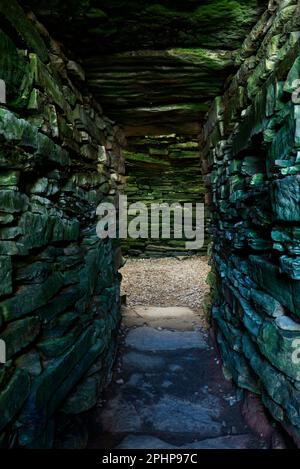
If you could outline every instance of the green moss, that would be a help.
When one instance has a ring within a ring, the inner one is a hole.
[[[242,2],[234,0],[214,0],[210,3],[199,7],[193,12],[193,17],[197,22],[214,24],[214,21],[219,22],[224,20],[228,20],[242,23],[247,22],[252,18],[255,13],[255,7],[257,7],[257,2],[253,0],[244,1]]]
[[[205,49],[201,48],[178,48],[169,50],[169,55],[174,55],[180,58],[196,63],[200,61],[210,67],[215,68],[213,69],[223,67],[227,65],[233,64],[233,55],[231,52]]]
[[[188,11],[187,7],[184,11],[178,5],[171,8],[159,3],[152,5],[146,6],[143,13],[147,18],[147,15],[156,17],[158,21],[163,21],[166,19],[180,19],[183,21],[195,21],[200,23],[209,24],[213,27],[216,27],[220,21],[227,20],[242,23],[247,22],[252,19],[257,7],[257,1],[253,0],[240,1],[238,0],[213,0],[208,3],[197,7],[194,11]],[[222,28],[224,28],[224,24],[222,24]]]
[[[145,13],[145,14],[149,14],[163,19],[166,18],[176,18],[180,16],[186,16],[186,14],[181,13],[175,10],[172,10],[168,8],[161,4],[153,4],[155,5],[151,5],[144,9]]]
[[[137,108],[140,110],[143,110],[148,111],[148,110],[159,112],[181,111],[197,111],[201,112],[202,111],[204,112],[208,110],[209,106],[205,103],[185,103],[181,104],[175,104],[165,105],[154,107]]]
[[[107,18],[107,14],[102,10],[98,8],[92,8],[86,13],[86,17],[93,19],[98,19],[96,20]]]
[[[89,34],[94,35],[101,36],[105,38],[106,38],[118,32],[118,31],[117,27],[104,28],[98,27],[94,27],[96,28],[90,28],[89,30]]]
[[[47,62],[49,57],[47,49],[45,44],[39,33],[32,23],[27,17],[25,13],[18,3],[14,0],[1,0],[0,5],[0,14],[10,22],[11,24],[18,32],[27,46],[29,46],[39,57],[43,62]]]
[[[131,160],[134,161],[138,161],[151,164],[168,165],[170,164],[166,161],[150,157],[146,154],[142,153],[134,153],[127,151],[123,151],[123,154],[125,158],[125,161]]]

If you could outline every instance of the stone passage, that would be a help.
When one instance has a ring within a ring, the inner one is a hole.
[[[104,395],[105,400],[96,412],[93,431],[89,446],[93,448],[151,448],[167,448],[223,449],[279,447],[283,444],[274,430],[269,424],[265,416],[262,416],[261,435],[253,433],[242,414],[242,394],[223,376],[220,360],[209,334],[201,326],[201,317],[188,307],[157,307],[137,306],[123,310],[124,338],[120,347],[119,364],[114,373],[114,380]]]
[[[225,374],[242,388],[252,392],[300,446],[300,119],[299,107],[300,59],[300,0],[222,0],[145,2],[112,0],[25,0],[20,7],[17,0],[0,0],[0,381],[0,447],[44,448],[59,447],[84,447],[89,439],[80,414],[94,408],[112,370],[120,321],[120,267],[123,261],[118,241],[96,237],[96,207],[102,201],[116,203],[125,181],[125,167],[122,153],[127,137],[128,195],[132,199],[192,202],[204,196],[209,210],[211,272],[208,277],[211,292],[204,302],[222,353]],[[99,424],[112,439],[109,445],[131,445],[134,432],[139,434],[139,444],[149,445],[150,436],[176,446],[194,444],[251,446],[259,444],[241,417],[239,400],[231,408],[226,395],[236,398],[234,388],[220,377],[212,344],[202,330],[190,330],[194,321],[203,323],[201,282],[193,284],[198,268],[183,279],[176,276],[184,305],[176,296],[176,284],[162,261],[158,288],[148,278],[142,291],[152,299],[140,306],[172,307],[172,310],[135,310],[141,299],[131,303],[126,321],[133,321],[123,346],[122,383],[110,389],[114,397],[108,402]],[[129,253],[140,255],[182,254],[182,246],[172,239],[165,243],[148,241],[124,243]],[[185,434],[179,437],[175,421],[167,417],[178,408],[186,425]],[[185,311],[179,332],[176,317],[182,313],[172,306],[196,306],[195,312]],[[192,384],[183,394],[180,372],[184,368]],[[261,413],[252,401],[247,407],[254,419]],[[184,261],[175,258],[173,268],[184,273]],[[271,446],[273,438],[268,432],[262,446]],[[137,396],[137,407],[132,415],[133,396]],[[167,277],[172,291],[165,296]],[[192,377],[192,368],[200,372]],[[114,427],[108,419],[114,415]]]
[[[127,306],[123,308],[123,321],[118,358],[114,371],[112,384],[105,391],[104,400],[100,401],[96,413],[89,416],[93,423],[89,447],[96,448],[224,448],[258,448],[281,447],[285,445],[277,431],[271,426],[256,395],[249,395],[245,401],[244,393],[224,378],[221,360],[202,306],[207,287],[204,280],[209,270],[207,263],[203,257],[184,259],[163,259],[131,260],[122,269],[124,290],[128,292]],[[139,279],[139,287],[129,287],[135,273]],[[148,306],[156,297],[161,306]],[[162,275],[166,278],[165,288],[161,288]],[[195,290],[201,298],[200,306],[197,300]],[[173,280],[167,276],[173,272]]]

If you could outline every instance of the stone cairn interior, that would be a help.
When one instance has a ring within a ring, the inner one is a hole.
[[[139,137],[127,138],[127,145],[123,153],[126,163],[126,180],[123,193],[128,197],[128,205],[137,201],[145,203],[147,207],[154,203],[159,204],[168,203],[169,205],[178,203],[182,204],[189,203],[195,204],[204,202],[204,190],[199,157],[198,143],[196,139],[188,141],[184,137],[180,138],[175,135],[143,138]],[[195,250],[187,251],[185,247],[185,240],[184,236],[174,239],[174,225],[170,223],[171,238],[142,238],[136,239],[128,238],[122,242],[123,253],[131,256],[146,257],[174,256],[181,255],[195,254]],[[207,253],[207,244],[209,237],[207,232],[205,245],[197,252]],[[152,210],[148,209],[148,221],[150,226]],[[160,225],[161,231],[165,228],[162,221]],[[196,222],[194,213],[194,224]],[[165,221],[166,226],[169,221]]]
[[[210,325],[221,353],[224,375],[238,387],[256,397],[293,445],[300,446],[300,33],[300,2],[296,0],[162,0],[158,3],[115,0],[0,0],[0,92],[0,163],[0,341],[6,345],[6,361],[0,365],[0,448],[86,447],[88,438],[81,423],[88,413],[92,413],[112,375],[121,320],[120,289],[123,258],[119,240],[98,238],[96,207],[104,200],[115,204],[119,193],[124,192],[130,201],[157,202],[206,202],[206,244],[196,255],[206,254],[209,243]],[[178,256],[192,253],[184,251],[184,240],[164,239],[121,240],[124,255],[143,257]],[[196,349],[203,347],[195,335],[190,336]],[[65,437],[79,427],[77,438]]]

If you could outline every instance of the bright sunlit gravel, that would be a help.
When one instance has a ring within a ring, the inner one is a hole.
[[[144,305],[169,306],[188,306],[193,310],[198,311],[202,309],[203,300],[205,295],[209,290],[206,280],[208,274],[210,270],[207,257],[196,257],[169,258],[155,259],[127,259],[126,265],[122,268],[121,272],[123,276],[122,287],[122,293],[127,295],[127,306]]]

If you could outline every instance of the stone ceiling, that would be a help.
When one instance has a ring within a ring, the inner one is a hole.
[[[234,70],[235,51],[239,48],[248,32],[266,6],[266,0],[163,0],[159,3],[134,0],[37,0],[26,0],[25,4],[33,9],[36,14],[48,27],[53,36],[62,42],[83,66],[91,89],[102,105],[106,114],[123,126],[127,135],[160,134],[164,133],[197,134],[213,97],[221,93],[224,83]]]

